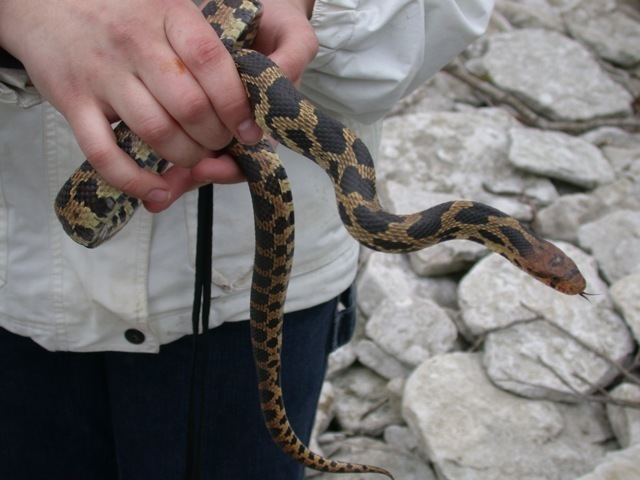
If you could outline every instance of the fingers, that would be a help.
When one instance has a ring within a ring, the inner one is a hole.
[[[209,183],[226,184],[239,183],[245,181],[244,175],[233,158],[228,155],[221,155],[221,157],[205,159],[192,169],[187,169],[179,167],[173,167],[164,174],[163,178],[167,183],[169,187],[169,195],[166,201],[162,202],[144,202],[145,208],[151,212],[156,213],[166,209],[177,199],[182,195],[187,192]]]
[[[247,97],[231,56],[200,12],[195,7],[193,10],[179,9],[169,13],[165,27],[168,40],[179,58],[198,84],[210,102],[213,110],[222,123],[228,130],[225,145],[235,136],[245,143],[254,144],[260,140],[262,132],[254,120]],[[190,121],[181,123],[189,131],[194,132],[203,127],[194,127],[193,122],[198,123],[206,112],[205,105],[198,99],[183,96],[178,116],[183,117],[185,112],[195,112]],[[188,24],[192,27],[186,31],[183,26]]]
[[[264,0],[264,12],[260,29],[253,46],[262,53],[269,56],[283,71],[292,82],[298,82],[309,62],[316,56],[318,49],[318,41],[315,33],[308,20],[313,6],[311,0]]]
[[[88,160],[92,165],[109,184],[132,196],[154,202],[164,203],[170,199],[170,189],[167,181],[160,176],[142,169],[122,150],[117,146],[111,125],[102,112],[97,106],[88,105],[83,109],[74,111],[73,115],[67,117],[81,147]]]

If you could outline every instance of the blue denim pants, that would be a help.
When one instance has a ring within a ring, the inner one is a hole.
[[[181,480],[184,476],[187,439],[187,418],[192,350],[192,335],[165,345],[157,355],[114,352],[89,353],[49,352],[28,339],[0,329],[0,480]],[[281,452],[269,436],[259,409],[255,370],[250,346],[248,321],[225,324],[209,331],[202,454],[204,459],[203,480],[295,480],[304,478],[304,469]],[[282,383],[287,410],[293,427],[303,441],[308,443],[329,352],[350,338],[354,320],[353,303],[338,313],[338,298],[321,305],[285,315],[282,367]],[[343,294],[346,303],[354,301],[349,291]]]

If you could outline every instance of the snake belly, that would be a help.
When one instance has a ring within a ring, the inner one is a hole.
[[[312,160],[325,170],[333,182],[340,216],[349,233],[362,244],[375,250],[392,253],[411,252],[453,239],[465,239],[485,245],[540,281],[566,295],[583,294],[586,282],[573,261],[554,245],[542,239],[513,218],[487,205],[464,200],[449,202],[407,216],[383,211],[377,199],[374,165],[366,146],[353,132],[327,115],[303,98],[275,64],[261,54],[243,48],[251,44],[260,14],[260,3],[248,0],[217,0],[208,3],[202,10],[212,26],[230,49],[251,103],[257,121],[264,131],[289,148]],[[308,468],[335,473],[380,473],[393,478],[389,472],[377,467],[330,460],[311,451],[296,435],[287,418],[280,383],[283,311],[291,268],[294,244],[294,221],[292,199],[285,171],[268,141],[263,140],[258,146],[247,146],[235,141],[226,149],[237,161],[247,177],[254,209],[256,246],[250,305],[251,340],[258,379],[260,406],[270,435],[285,453]],[[66,233],[80,244],[93,248],[117,233],[133,215],[140,202],[110,187],[86,161],[70,178],[56,198],[55,209]],[[142,167],[161,173],[167,164],[122,123],[114,130],[118,144]]]

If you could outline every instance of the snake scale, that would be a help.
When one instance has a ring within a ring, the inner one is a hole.
[[[254,38],[262,7],[257,0],[214,0],[205,5],[203,13],[232,54],[258,122],[265,132],[289,148],[311,159],[325,170],[333,182],[340,216],[349,233],[362,244],[375,250],[394,253],[414,251],[452,239],[466,239],[485,245],[540,281],[566,295],[583,294],[586,283],[573,261],[555,246],[540,238],[513,218],[489,206],[471,201],[451,201],[408,216],[384,212],[377,199],[373,161],[365,145],[353,132],[318,109],[302,97],[274,63],[262,55],[246,49]],[[261,407],[267,427],[275,441],[285,453],[308,468],[335,473],[380,473],[393,478],[389,472],[377,467],[330,460],[313,452],[297,437],[287,419],[280,384],[280,353],[282,342],[282,315],[292,262],[294,229],[292,199],[285,171],[268,141],[264,139],[258,146],[246,146],[235,141],[226,149],[237,161],[247,177],[254,208],[256,247],[250,306],[251,339],[257,373]],[[55,209],[66,233],[77,242],[90,248],[100,245],[123,227],[141,203],[108,185],[86,161],[73,173],[56,198]],[[117,143],[142,167],[161,174],[167,163],[121,122],[115,129]]]

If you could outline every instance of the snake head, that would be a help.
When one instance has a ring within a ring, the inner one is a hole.
[[[586,287],[586,281],[574,261],[557,247],[549,242],[542,240],[535,247],[532,253],[526,257],[522,267],[525,271],[546,285],[562,293],[569,295],[581,295],[584,291]]]

